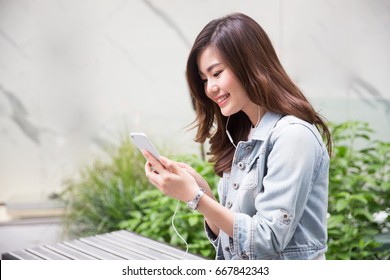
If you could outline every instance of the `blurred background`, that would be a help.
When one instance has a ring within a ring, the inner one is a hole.
[[[18,218],[48,218],[46,227],[36,229],[36,237],[29,237],[34,242],[52,232],[57,235],[57,228],[52,226],[52,217],[60,216],[61,208],[51,199],[63,190],[63,180],[74,175],[94,158],[101,155],[103,148],[131,131],[144,131],[159,146],[163,146],[176,152],[199,153],[199,147],[193,140],[195,131],[188,131],[187,126],[195,119],[185,80],[185,66],[188,53],[196,36],[208,21],[232,12],[243,12],[257,20],[268,33],[285,68],[317,110],[329,121],[340,122],[352,119],[366,121],[376,132],[377,138],[390,141],[390,0],[280,0],[276,1],[256,0],[55,0],[0,0],[0,224],[0,251],[9,249],[11,245],[5,241],[7,236],[18,236]],[[23,238],[19,238],[19,246],[24,246]],[[13,226],[6,232],[4,224]]]

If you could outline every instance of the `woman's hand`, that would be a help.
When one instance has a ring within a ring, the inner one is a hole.
[[[158,188],[164,194],[182,201],[187,202],[193,199],[196,195],[200,187],[204,188],[207,195],[203,196],[199,203],[198,211],[203,214],[208,225],[215,235],[218,235],[220,228],[232,237],[233,235],[233,226],[234,218],[233,213],[226,208],[220,205],[216,200],[206,180],[192,168],[187,164],[175,162],[164,157],[160,157],[160,161],[154,158],[151,154],[144,150],[143,152],[148,161],[145,166],[145,173],[150,182]]]
[[[177,163],[164,157],[160,157],[160,161],[154,158],[151,154],[144,150],[143,152],[148,161],[145,166],[145,171],[146,175],[150,182],[158,188],[164,194],[182,201],[187,202],[193,199],[197,193],[199,189],[199,184],[198,186],[197,181],[187,168],[184,168]]]
[[[204,189],[205,190],[209,189],[209,186],[206,180],[190,166],[188,164],[180,162],[177,162],[177,163],[180,167],[184,169],[192,175],[196,181],[199,187]]]
[[[207,181],[197,172],[190,166],[188,164],[180,162],[177,163],[177,164],[184,169],[193,176],[196,181],[196,182],[200,188],[204,189],[207,195],[208,195],[215,200],[216,200]]]

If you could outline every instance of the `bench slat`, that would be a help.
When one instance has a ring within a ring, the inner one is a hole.
[[[152,249],[157,249],[157,247],[159,251],[164,252],[178,259],[181,259],[184,254],[184,251],[167,244],[153,240],[153,242],[148,238],[139,235],[128,231],[123,230],[119,231],[116,231],[111,233],[111,234],[125,238],[124,239],[141,245]],[[194,260],[198,259],[200,260],[205,258],[192,254],[188,253],[184,256],[184,259],[190,260]]]
[[[114,254],[110,253],[85,243],[78,240],[73,240],[71,241],[67,241],[63,242],[63,244],[79,251],[81,251],[93,256],[98,259],[105,260],[121,260],[126,259]]]
[[[62,255],[48,249],[43,246],[38,246],[40,247],[29,248],[31,249],[26,249],[26,251],[38,256],[43,259],[52,260],[68,260],[70,259]]]
[[[65,245],[61,243],[57,244],[51,245],[45,245],[45,247],[51,250],[67,257],[73,260],[95,260],[98,259],[90,255],[86,254],[71,247]]]
[[[118,236],[119,236],[127,240],[140,245],[148,247],[148,248],[157,249],[160,251],[162,251],[175,257],[180,256],[181,256],[185,253],[181,250],[176,248],[158,241],[151,242],[151,240],[147,238],[128,231],[119,231],[111,233]]]
[[[156,260],[163,259],[174,260],[178,259],[177,257],[173,257],[169,255],[168,255],[164,252],[149,248],[149,247],[132,242],[129,241],[118,236],[108,233],[98,237],[101,239],[116,245],[121,246],[133,251],[138,254],[144,255],[145,256],[149,259],[158,259]]]
[[[2,257],[3,260],[41,260],[43,259],[29,252],[24,250],[20,250],[20,251],[11,252],[3,254]]]
[[[102,240],[95,236],[91,237],[85,238],[79,238],[80,241],[96,247],[98,248],[119,256],[126,259],[143,260],[147,260],[148,258],[142,255],[139,255],[129,250],[111,243],[104,240]]]

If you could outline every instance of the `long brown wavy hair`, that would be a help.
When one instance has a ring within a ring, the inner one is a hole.
[[[206,25],[196,38],[187,61],[186,76],[196,114],[195,125],[198,129],[195,139],[196,142],[204,143],[209,138],[210,148],[209,152],[211,156],[210,161],[214,163],[215,173],[221,176],[224,171],[230,171],[235,149],[226,136],[225,128],[227,117],[223,116],[219,107],[206,96],[204,86],[201,79],[197,63],[198,55],[206,48],[211,46],[216,47],[225,64],[230,68],[246,90],[251,101],[269,111],[286,115],[293,115],[315,125],[319,130],[326,141],[329,154],[331,154],[332,148],[331,134],[324,120],[314,109],[299,89],[289,77],[283,68],[268,36],[259,24],[251,18],[241,13],[235,13],[212,21]],[[229,123],[229,131],[233,138],[235,143],[247,139],[250,129],[251,123],[246,114],[241,111],[231,116]]]

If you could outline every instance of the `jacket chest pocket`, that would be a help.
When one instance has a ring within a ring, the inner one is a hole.
[[[255,204],[255,200],[258,194],[262,189],[262,183],[260,178],[259,173],[258,157],[256,157],[247,167],[241,181],[240,186],[237,190],[238,190],[237,196],[237,200],[239,211],[253,216],[256,212]]]
[[[241,187],[242,190],[249,190],[254,188],[258,185],[259,181],[258,162],[259,157],[255,157],[247,166],[244,167],[245,171],[242,172]]]

